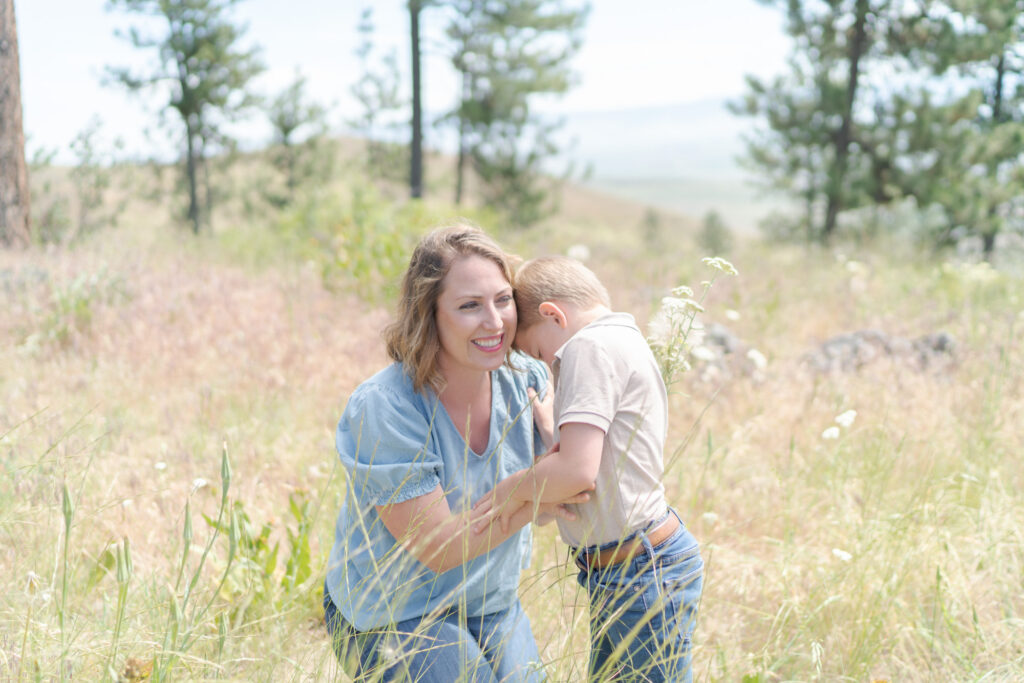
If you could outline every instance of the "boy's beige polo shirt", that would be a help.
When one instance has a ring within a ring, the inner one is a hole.
[[[657,363],[633,317],[625,313],[610,313],[585,326],[556,351],[553,372],[555,379],[554,415],[557,427],[573,422],[591,424],[605,432],[602,457],[595,490],[588,502],[572,506],[579,518],[575,521],[557,520],[562,539],[573,547],[599,545],[615,541],[663,516],[667,509],[663,484],[663,451],[667,429],[667,393]]]

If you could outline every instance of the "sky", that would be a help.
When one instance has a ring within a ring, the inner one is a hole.
[[[592,0],[582,48],[573,62],[580,81],[570,93],[543,108],[571,118],[577,114],[694,103],[738,96],[744,91],[744,74],[766,77],[782,72],[789,44],[782,31],[782,13],[751,0]],[[106,9],[106,0],[14,0],[19,38],[24,123],[29,154],[38,149],[57,151],[59,160],[69,161],[69,142],[94,119],[101,120],[100,141],[121,138],[128,157],[144,158],[160,148],[169,149],[171,135],[157,127],[158,99],[129,95],[117,87],[103,84],[105,66],[127,66],[143,71],[155,56],[135,48],[114,33],[140,22],[136,16]],[[310,97],[330,107],[333,127],[338,130],[359,111],[348,91],[360,74],[354,51],[360,38],[356,29],[362,8],[373,5],[378,51],[396,50],[400,66],[408,73],[408,17],[402,0],[242,0],[231,15],[249,26],[244,42],[259,46],[267,71],[254,83],[256,90],[269,96],[283,89],[299,70],[307,79]],[[453,107],[458,85],[442,49],[443,17],[435,10],[425,10],[421,21],[424,38],[424,102],[427,112],[442,112]],[[269,128],[255,115],[236,130],[243,143],[255,145],[269,138]]]

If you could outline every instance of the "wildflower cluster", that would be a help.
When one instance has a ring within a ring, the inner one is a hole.
[[[738,275],[738,272],[734,266],[728,261],[719,257],[704,257],[701,262],[709,267],[718,270],[727,275]]]
[[[648,342],[658,362],[666,386],[671,386],[680,376],[691,368],[689,357],[695,345],[690,338],[695,330],[702,329],[696,315],[705,311],[703,302],[718,274],[714,274],[711,279],[702,282],[702,290],[699,299],[695,299],[694,290],[684,285],[678,286],[671,290],[671,296],[662,298],[660,308],[650,322],[648,330]],[[737,271],[731,263],[719,257],[706,257],[701,261],[709,267],[727,275],[738,275]]]
[[[851,409],[844,412],[835,417],[835,422],[838,426],[833,425],[825,429],[822,433],[822,438],[828,440],[838,439],[840,435],[840,427],[847,428],[851,427],[854,422],[857,415],[856,411]]]

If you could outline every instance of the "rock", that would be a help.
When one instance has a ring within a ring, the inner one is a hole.
[[[955,342],[952,336],[945,332],[932,333],[912,340],[889,335],[879,330],[867,329],[839,335],[826,340],[819,348],[804,355],[801,360],[809,368],[818,373],[851,372],[882,358],[902,359],[918,370],[945,367],[953,360],[955,352]]]
[[[755,381],[762,381],[766,361],[763,354],[744,342],[726,326],[718,323],[710,323],[701,329],[691,353],[691,362],[696,370],[700,379],[705,382],[720,382],[738,375],[752,378]]]

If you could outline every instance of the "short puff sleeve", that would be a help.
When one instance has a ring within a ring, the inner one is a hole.
[[[443,459],[432,448],[430,433],[431,425],[421,412],[406,398],[385,385],[361,385],[350,398],[337,429],[336,446],[342,465],[346,468],[354,495],[365,506],[395,504],[430,493],[439,485]]]

